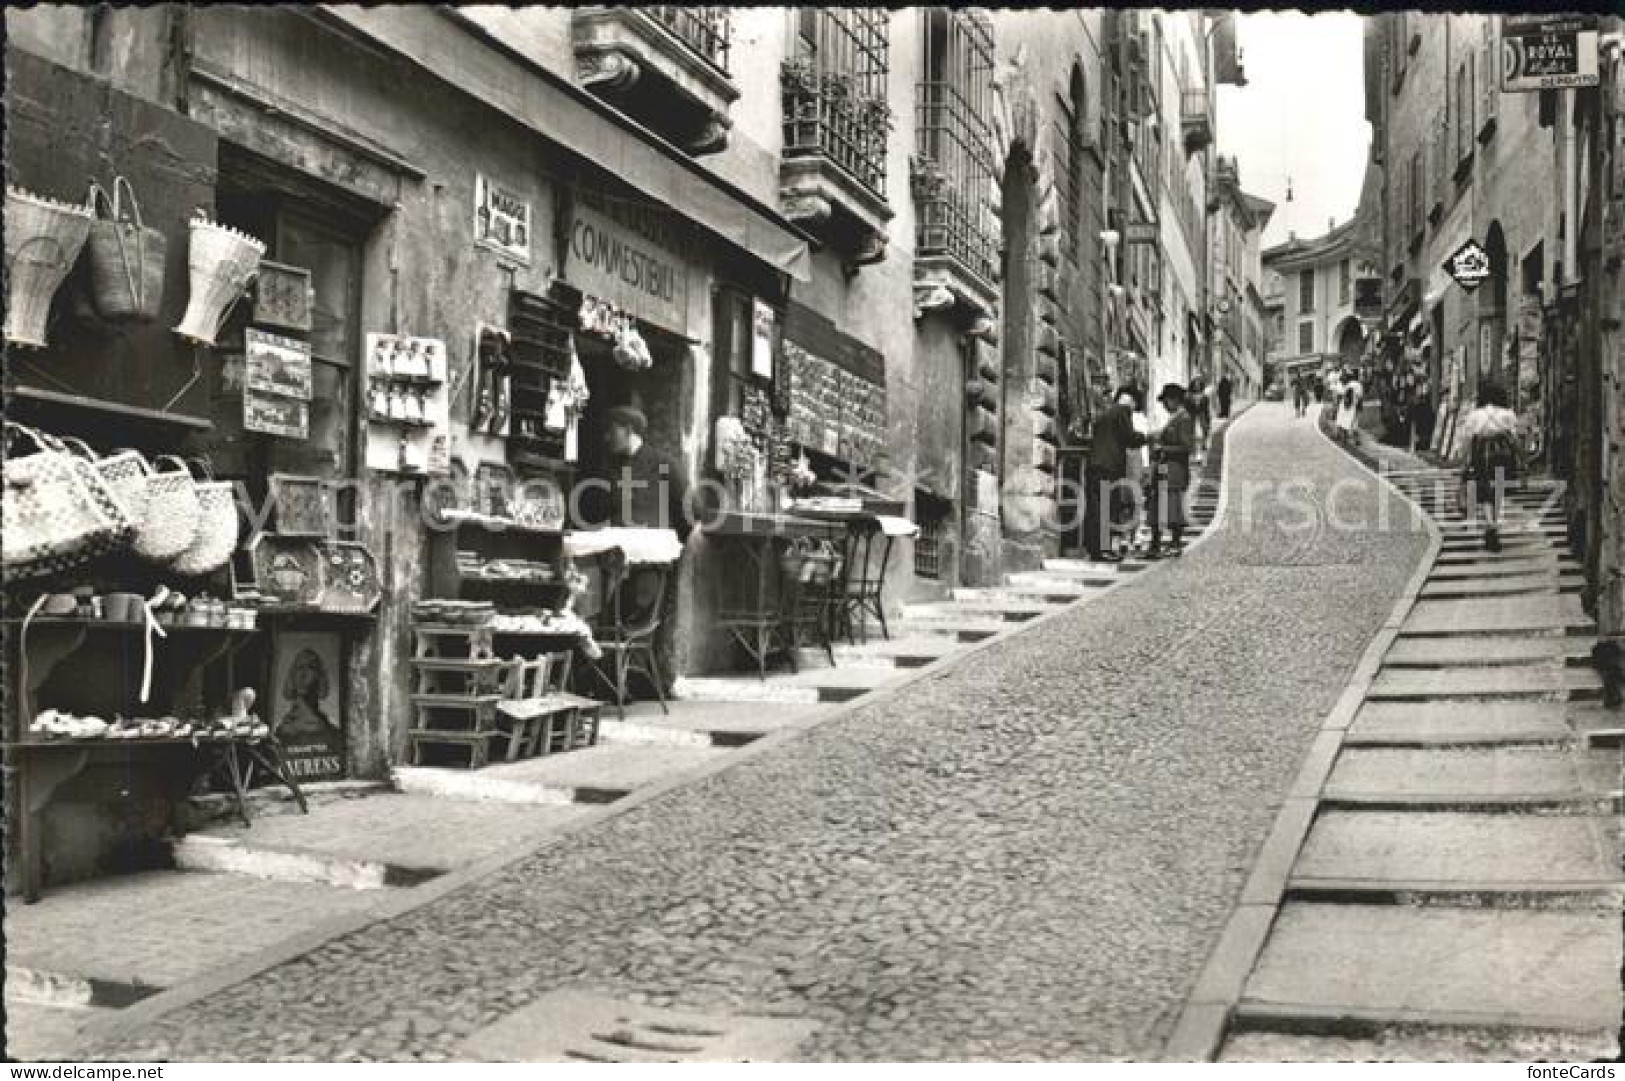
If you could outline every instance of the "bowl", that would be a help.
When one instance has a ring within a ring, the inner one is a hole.
[[[41,608],[44,615],[56,617],[66,617],[75,615],[79,609],[79,599],[72,594],[66,593],[50,594]]]

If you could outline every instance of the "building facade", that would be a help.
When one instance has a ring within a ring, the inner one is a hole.
[[[1309,241],[1294,237],[1261,253],[1262,267],[1278,276],[1281,290],[1280,324],[1282,335],[1279,359],[1283,379],[1293,375],[1318,374],[1329,366],[1359,366],[1366,347],[1366,333],[1354,309],[1354,283],[1360,263],[1355,241],[1355,218]]]
[[[940,596],[953,585],[993,583],[1062,549],[1060,482],[1087,442],[1091,420],[1117,383],[1185,382],[1206,363],[1206,227],[1216,25],[1195,13],[808,8],[171,7],[37,8],[6,13],[11,182],[56,200],[77,201],[85,176],[126,178],[168,246],[166,278],[185,281],[187,224],[196,211],[264,244],[267,263],[310,284],[311,393],[297,429],[276,433],[253,409],[242,305],[228,311],[220,347],[186,345],[170,332],[182,310],[117,336],[79,318],[54,323],[47,367],[12,365],[7,385],[43,426],[62,420],[42,379],[107,417],[141,414],[152,452],[183,449],[260,499],[273,475],[323,478],[338,488],[343,538],[377,559],[381,603],[367,620],[309,614],[272,635],[266,657],[242,656],[247,671],[302,634],[333,641],[338,773],[376,778],[405,753],[413,606],[434,594],[438,543],[426,519],[443,483],[461,500],[490,476],[566,489],[603,471],[609,411],[631,405],[647,417],[647,440],[684,486],[718,483],[766,511],[790,462],[885,498],[920,530],[895,546],[886,603]],[[720,671],[737,660],[717,595],[732,569],[703,530],[694,531],[677,566],[669,661],[681,675]],[[529,319],[562,333],[538,365],[579,363],[587,396],[572,407],[568,438],[539,427],[554,400],[492,359]],[[368,344],[383,335],[434,339],[446,355],[439,421],[393,415],[392,394],[428,405],[434,394],[379,387]],[[753,473],[732,475],[717,434],[720,420],[737,421],[759,450]]]

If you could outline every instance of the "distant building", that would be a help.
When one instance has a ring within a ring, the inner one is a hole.
[[[1320,371],[1332,364],[1358,365],[1366,347],[1366,333],[1354,310],[1354,283],[1358,265],[1355,219],[1351,219],[1308,241],[1294,237],[1261,253],[1262,265],[1279,277],[1281,288],[1279,359],[1283,381],[1295,374]]]

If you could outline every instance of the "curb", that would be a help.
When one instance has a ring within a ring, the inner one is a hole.
[[[195,1003],[313,951],[334,940],[408,914],[582,832],[648,804],[680,788],[715,777],[802,738],[817,729],[848,718],[859,711],[883,705],[920,683],[945,677],[991,648],[1069,615],[1079,607],[1146,578],[1155,571],[1180,561],[1162,560],[1060,608],[1023,622],[916,669],[894,682],[844,702],[809,707],[784,726],[725,756],[639,789],[614,802],[517,843],[486,858],[395,894],[386,894],[376,904],[319,923],[270,946],[176,984],[110,1016],[92,1019],[79,1032],[90,1046],[136,1033],[166,1014]],[[1222,455],[1219,500],[1205,532],[1185,547],[1187,554],[1217,534],[1225,518],[1230,488],[1231,455]],[[1224,441],[1251,409],[1251,403],[1233,412],[1220,436]]]
[[[1354,672],[1304,756],[1296,776],[1240,894],[1239,900],[1183,1007],[1160,1060],[1170,1062],[1211,1062],[1217,1058],[1229,1025],[1285,897],[1288,876],[1318,811],[1320,793],[1344,742],[1348,728],[1371,687],[1381,663],[1418,598],[1442,546],[1442,536],[1433,519],[1382,474],[1351,454],[1389,493],[1413,507],[1428,531],[1428,548],[1391,611],[1356,664]],[[1315,423],[1315,432],[1333,448],[1342,449]]]

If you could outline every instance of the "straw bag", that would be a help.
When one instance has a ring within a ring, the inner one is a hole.
[[[129,449],[122,449],[100,458],[86,443],[76,437],[59,437],[62,443],[81,457],[93,463],[98,473],[128,513],[133,528],[139,532],[147,513],[148,496],[146,480],[149,470],[146,460],[139,452]]]
[[[178,574],[195,577],[211,574],[226,565],[238,543],[238,517],[233,483],[214,481],[206,462],[195,460],[209,479],[195,484],[198,512],[196,529],[187,548],[170,563],[170,568]]]
[[[4,243],[7,277],[7,303],[4,338],[10,344],[44,348],[53,297],[72,268],[88,237],[93,215],[90,207],[65,204],[8,185],[6,189]]]
[[[134,192],[127,178],[118,175],[114,182],[111,201],[100,187],[93,184],[91,190],[99,218],[91,225],[86,249],[93,305],[104,320],[149,322],[158,316],[162,299],[167,241],[162,231],[144,225]],[[104,220],[98,213],[106,206],[110,216]],[[131,219],[124,220],[126,210]]]
[[[144,518],[133,542],[135,552],[148,561],[167,564],[189,548],[198,528],[199,503],[195,482],[185,462],[173,456],[162,456],[154,460],[151,470],[146,476],[146,509]]]
[[[60,441],[35,430],[8,422],[5,427],[8,442],[27,440],[33,444],[33,452],[8,457],[4,466],[3,508],[5,527],[0,533],[0,557],[7,573],[15,577],[34,577],[61,572],[126,544],[133,530],[128,511],[91,462],[69,451]]]

